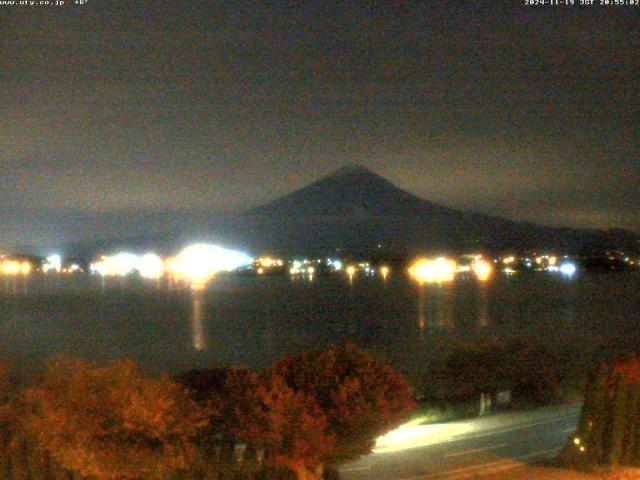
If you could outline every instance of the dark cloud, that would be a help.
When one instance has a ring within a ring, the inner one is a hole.
[[[374,2],[368,5],[342,2],[273,3],[257,7],[253,2],[119,2],[91,0],[86,7],[48,8],[2,7],[0,115],[0,163],[3,228],[0,242],[12,242],[27,235],[36,243],[52,237],[71,238],[79,233],[68,221],[37,228],[43,218],[127,211],[169,211],[186,208],[207,209],[213,212],[242,210],[294,189],[346,163],[363,163],[412,192],[444,204],[543,223],[639,229],[640,194],[634,183],[640,173],[637,91],[640,83],[639,7],[526,8],[519,2],[419,2]],[[90,223],[96,234],[113,232],[97,220]]]

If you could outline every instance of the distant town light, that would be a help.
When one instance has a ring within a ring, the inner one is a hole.
[[[448,282],[453,280],[457,269],[457,264],[454,260],[441,257],[434,259],[420,259],[413,263],[409,270],[410,275],[417,281],[420,283],[435,283]]]
[[[560,265],[559,270],[561,274],[568,276],[572,276],[576,273],[577,269],[576,265],[572,263],[564,263]]]
[[[136,268],[139,272],[141,277],[149,279],[159,279],[164,273],[164,264],[162,259],[157,255],[153,253],[148,253],[139,257]]]
[[[266,268],[277,267],[281,267],[283,264],[283,260],[266,256],[265,257],[261,257],[255,260],[256,263],[262,267]]]
[[[386,280],[389,274],[390,270],[391,269],[387,266],[383,266],[380,268],[380,272],[383,278],[383,280]]]
[[[351,285],[353,281],[353,278],[356,272],[357,272],[357,268],[355,266],[351,265],[350,265],[346,268],[346,272],[348,276],[349,280],[349,284]]]
[[[103,276],[126,276],[134,271],[138,262],[138,256],[128,252],[120,252],[111,256],[104,256],[97,262],[91,264],[90,267],[91,270],[98,273]]]
[[[32,265],[27,261],[22,262],[15,260],[4,260],[1,265],[1,270],[3,274],[8,275],[28,274],[32,269]]]
[[[488,262],[484,260],[477,260],[472,264],[472,269],[474,273],[479,281],[487,281],[492,276],[493,272],[493,266]]]
[[[215,245],[205,244],[195,244],[185,248],[176,256],[168,260],[167,265],[167,269],[174,275],[180,279],[188,281],[193,288],[201,288],[217,273],[223,271],[231,271],[243,266],[249,265],[252,261],[251,257],[243,253],[226,249]]]
[[[301,270],[303,263],[297,260],[294,260],[292,263],[290,270],[290,274],[294,275],[302,273],[301,272]]]
[[[46,260],[43,266],[43,269],[45,273],[52,270],[59,272],[62,270],[62,259],[60,255],[56,254],[53,254],[46,257]]]

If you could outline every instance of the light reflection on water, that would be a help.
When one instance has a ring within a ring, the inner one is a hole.
[[[455,317],[454,312],[456,300],[456,290],[451,282],[443,284],[424,284],[418,286],[418,323],[420,338],[424,338],[425,331],[450,330],[455,327]]]
[[[2,275],[4,283],[4,291],[5,295],[27,295],[29,292],[29,275]]]
[[[205,344],[204,324],[205,320],[204,301],[202,294],[200,290],[192,290],[192,316],[191,320],[192,340],[193,348],[198,351],[204,350]]]
[[[478,321],[478,325],[480,329],[488,328],[490,316],[489,316],[488,289],[486,283],[482,282],[479,286],[478,291],[478,313],[477,317]]]
[[[576,340],[595,341],[608,335],[634,330],[640,321],[640,274],[581,275],[569,281],[553,275],[531,274],[506,278],[499,276],[482,284],[468,278],[451,283],[419,286],[400,275],[391,275],[387,279],[355,276],[350,284],[348,276],[300,281],[277,277],[260,278],[220,276],[205,290],[196,292],[168,282],[145,281],[133,278],[107,280],[103,285],[99,277],[29,277],[26,291],[21,279],[4,279],[4,289],[0,291],[0,353],[38,359],[60,351],[96,359],[109,359],[129,356],[147,366],[174,371],[215,365],[238,364],[259,368],[269,365],[275,358],[297,350],[351,341],[388,359],[405,372],[419,371],[431,356],[453,344],[484,337],[531,336],[562,344]]]

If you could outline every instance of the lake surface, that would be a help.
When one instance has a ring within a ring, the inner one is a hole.
[[[37,368],[43,358],[59,353],[104,361],[128,356],[149,369],[177,372],[192,368],[234,364],[258,368],[268,367],[276,357],[303,349],[350,341],[390,361],[399,370],[418,377],[430,359],[459,344],[487,337],[524,337],[542,340],[550,345],[594,345],[610,335],[636,331],[640,323],[640,273],[636,273],[579,274],[571,279],[548,273],[497,275],[485,284],[464,278],[450,284],[419,286],[401,275],[388,278],[356,277],[351,285],[345,276],[309,280],[284,277],[241,277],[230,275],[216,278],[206,290],[170,289],[167,284],[133,278],[109,279],[105,282],[87,275],[16,278],[0,278],[0,352],[25,369]]]

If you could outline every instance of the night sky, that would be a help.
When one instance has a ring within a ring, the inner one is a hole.
[[[620,227],[640,231],[640,7],[524,7],[520,1],[356,2],[280,2],[259,6],[252,2],[161,2],[91,0],[83,7],[0,7],[0,244],[52,244],[66,240],[161,230],[176,217],[189,215],[189,211],[236,212],[288,193],[350,162],[365,165],[410,192],[442,204],[546,224],[601,228]]]

